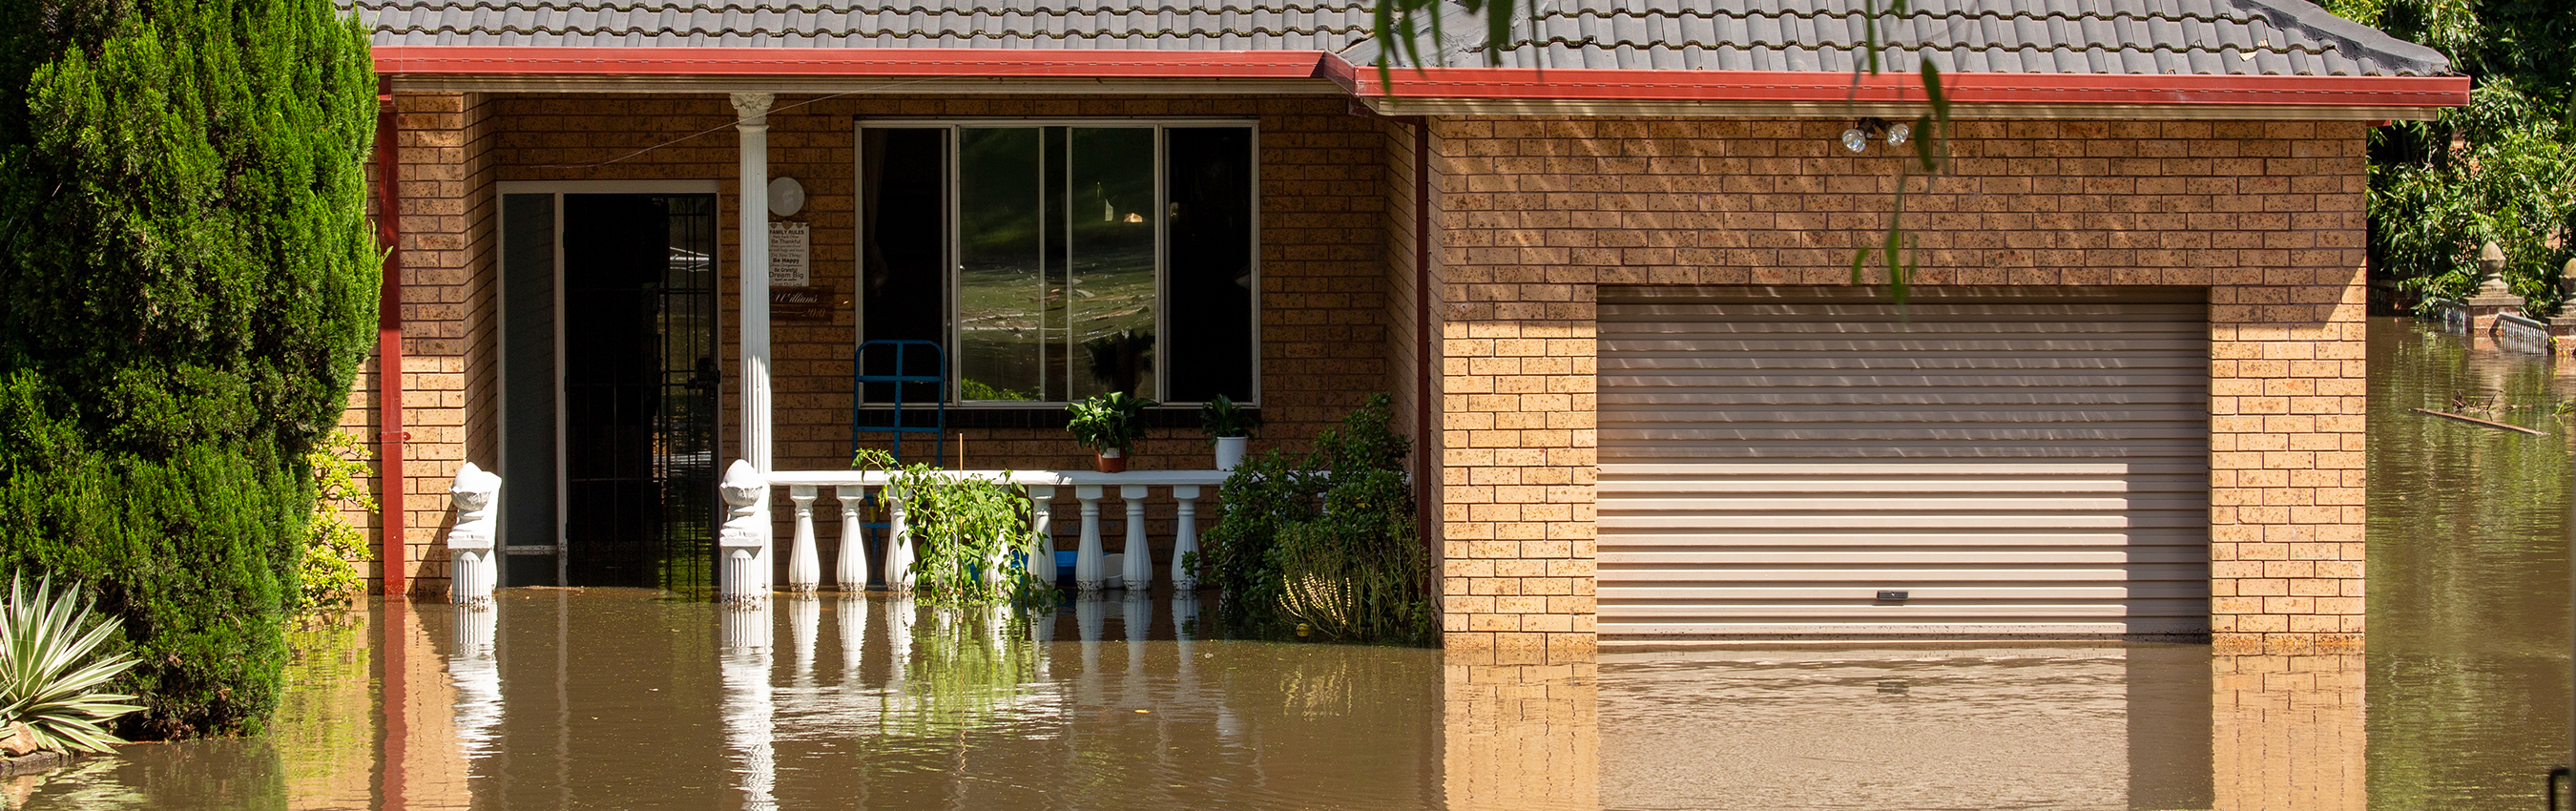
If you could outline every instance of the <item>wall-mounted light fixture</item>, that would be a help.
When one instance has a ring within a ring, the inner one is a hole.
[[[1909,141],[1911,133],[1909,125],[1901,122],[1889,122],[1883,119],[1872,117],[1859,120],[1842,134],[1841,141],[1845,148],[1854,153],[1864,152],[1872,138],[1883,138],[1890,147],[1902,146]]]

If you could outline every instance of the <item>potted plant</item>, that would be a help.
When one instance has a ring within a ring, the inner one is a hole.
[[[1200,413],[1203,430],[1215,450],[1215,470],[1231,471],[1245,456],[1249,439],[1262,422],[1258,414],[1240,407],[1225,395],[1220,394],[1203,404]]]
[[[1151,400],[1119,392],[1112,392],[1068,405],[1070,417],[1067,428],[1077,443],[1096,452],[1096,470],[1106,473],[1124,472],[1127,464],[1127,453],[1142,435],[1141,415],[1142,409],[1158,404]]]

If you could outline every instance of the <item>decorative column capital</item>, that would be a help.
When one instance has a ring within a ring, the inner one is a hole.
[[[738,126],[766,126],[765,117],[774,101],[774,94],[763,92],[737,92],[730,94],[731,103],[738,113]]]

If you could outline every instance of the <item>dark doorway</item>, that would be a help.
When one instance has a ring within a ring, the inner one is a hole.
[[[708,195],[568,194],[562,196],[562,431],[564,470],[563,585],[658,587],[689,594],[711,593],[714,586],[718,401],[715,199]]]

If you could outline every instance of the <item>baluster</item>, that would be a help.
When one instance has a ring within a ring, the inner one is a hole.
[[[1126,589],[1133,593],[1140,593],[1149,588],[1153,572],[1150,549],[1146,539],[1144,515],[1146,498],[1151,489],[1144,485],[1120,485],[1120,494],[1125,503],[1126,518],[1123,571]]]
[[[1174,551],[1171,566],[1171,578],[1176,590],[1187,591],[1196,589],[1195,572],[1190,558],[1198,549],[1195,522],[1195,501],[1201,496],[1201,485],[1177,485],[1171,488],[1177,504]]]
[[[907,523],[907,509],[901,493],[891,488],[884,490],[889,511],[889,539],[885,562],[884,581],[889,591],[908,592],[913,586],[912,563],[915,555]]]
[[[841,533],[841,546],[838,554],[834,576],[836,587],[843,593],[863,593],[867,586],[867,553],[863,534],[861,512],[865,497],[865,488],[854,484],[835,487],[835,497],[840,505],[842,518]]]
[[[1075,578],[1077,589],[1083,592],[1096,592],[1101,589],[1104,575],[1103,553],[1100,532],[1099,502],[1103,496],[1103,487],[1098,485],[1076,485],[1076,494],[1080,504],[1080,531],[1077,550]]]
[[[1056,582],[1055,552],[1051,532],[1051,504],[1056,495],[1056,485],[1029,485],[1026,489],[1032,504],[1030,527],[1037,540],[1036,545],[1027,564],[1031,574],[1041,582],[1052,584]]]
[[[790,559],[788,567],[788,592],[800,594],[809,594],[815,591],[819,583],[820,576],[812,507],[817,497],[817,488],[811,485],[794,485],[790,487],[794,517]]]

